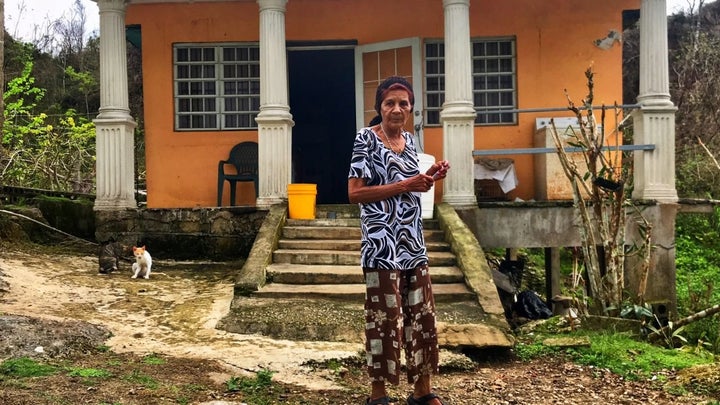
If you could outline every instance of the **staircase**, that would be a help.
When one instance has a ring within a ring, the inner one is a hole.
[[[255,297],[280,298],[321,298],[360,302],[364,301],[365,289],[362,271],[360,264],[360,243],[361,233],[359,219],[353,207],[341,206],[337,207],[325,206],[317,214],[318,220],[298,220],[288,219],[283,229],[278,245],[272,256],[273,263],[266,269],[269,283],[255,293]],[[464,284],[463,274],[456,264],[456,259],[435,220],[425,220],[423,226],[436,302],[453,302],[471,300],[476,296]]]
[[[364,342],[364,322],[363,311],[365,288],[360,261],[360,229],[359,210],[356,205],[318,205],[315,220],[275,219],[278,225],[270,227],[277,243],[256,240],[254,249],[274,247],[264,261],[249,259],[242,270],[247,274],[264,266],[264,283],[255,290],[238,292],[237,283],[235,297],[229,314],[218,324],[219,328],[236,333],[257,333],[276,338],[304,340]],[[465,278],[437,220],[425,220],[423,224],[438,319],[438,332],[442,346],[492,346],[509,347],[511,343],[506,333],[506,325],[499,325],[478,305],[478,296],[466,285]]]

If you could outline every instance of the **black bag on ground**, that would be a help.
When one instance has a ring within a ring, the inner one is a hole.
[[[514,311],[517,316],[535,320],[536,319],[547,319],[552,316],[552,312],[539,296],[536,292],[527,290],[518,294],[517,300],[514,304]]]

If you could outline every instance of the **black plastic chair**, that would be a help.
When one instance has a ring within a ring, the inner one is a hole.
[[[235,206],[236,186],[237,182],[243,182],[250,181],[254,182],[255,193],[256,199],[258,196],[258,144],[255,142],[243,142],[234,146],[231,150],[227,160],[221,160],[218,165],[218,192],[217,205],[221,207],[224,182],[228,180],[230,187],[230,205]],[[235,173],[226,174],[225,169],[226,165],[232,165],[235,169]]]

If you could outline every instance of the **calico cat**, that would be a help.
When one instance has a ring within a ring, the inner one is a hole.
[[[108,274],[119,269],[119,261],[129,253],[127,246],[115,241],[110,241],[100,246],[98,254],[99,262],[99,273],[104,274]]]
[[[146,250],[145,246],[137,247],[133,245],[133,253],[136,261],[133,263],[132,268],[134,273],[131,278],[137,278],[139,275],[148,280],[151,272],[152,263],[152,259],[150,253]]]

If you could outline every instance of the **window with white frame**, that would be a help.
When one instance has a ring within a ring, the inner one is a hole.
[[[260,82],[259,49],[257,44],[222,43],[224,44],[176,44],[173,48],[175,115],[175,129],[179,131],[196,130],[237,130],[258,128],[255,120],[260,108]]]
[[[492,39],[473,39],[471,43],[472,49],[472,64],[473,96],[474,106],[477,113],[475,125],[498,125],[515,124],[517,120],[517,114],[513,112],[502,112],[502,110],[512,110],[517,108],[516,67],[516,55],[515,40],[511,38],[496,38]],[[444,45],[443,41],[430,41],[425,43],[425,125],[440,125],[440,111],[444,102],[445,80]]]

